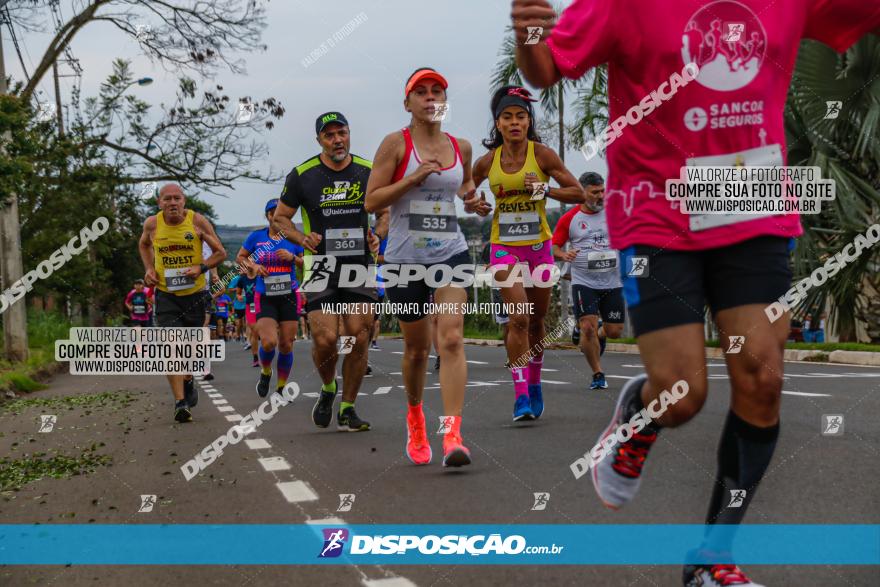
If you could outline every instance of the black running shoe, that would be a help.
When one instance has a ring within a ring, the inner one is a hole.
[[[370,426],[369,422],[362,420],[356,413],[353,406],[349,406],[342,411],[337,413],[337,429],[341,431],[355,432],[362,431],[366,431],[370,430]]]
[[[321,428],[327,428],[332,420],[333,408],[333,403],[337,392],[330,392],[321,390],[318,398],[312,410],[312,418],[315,425]]]
[[[207,374],[203,376],[203,378],[204,381],[211,381],[215,379],[214,375],[210,373]]]
[[[370,364],[368,363],[366,368],[366,372],[365,375],[368,376],[372,375],[372,368]]]
[[[256,385],[256,391],[260,397],[266,397],[269,392],[270,383],[272,375],[271,374],[263,374],[261,371],[260,377]]]
[[[440,366],[440,359],[439,355],[436,359],[434,367],[434,371],[436,372],[439,372]]]
[[[184,379],[183,385],[184,387],[184,398],[189,408],[196,406],[198,402],[198,392],[194,384],[194,379],[190,378],[191,379]]]
[[[187,404],[186,400],[182,400],[175,403],[174,419],[179,423],[184,423],[192,421],[192,415]]]

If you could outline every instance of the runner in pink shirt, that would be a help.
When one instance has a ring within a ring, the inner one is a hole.
[[[685,568],[685,585],[754,585],[730,562],[728,540],[717,538],[723,525],[740,523],[770,462],[778,438],[784,345],[788,332],[789,316],[770,324],[763,309],[790,288],[789,253],[802,229],[797,214],[756,217],[725,215],[685,215],[666,198],[666,179],[678,178],[683,166],[784,166],[786,153],[783,111],[801,38],[816,39],[842,53],[867,32],[880,32],[880,2],[859,0],[721,0],[710,2],[628,2],[624,0],[575,0],[559,18],[546,0],[514,0],[512,16],[517,39],[517,64],[533,86],[548,87],[565,77],[578,80],[596,65],[608,63],[609,129],[603,134],[609,171],[606,200],[611,246],[620,250],[624,294],[648,374],[629,380],[622,390],[612,419],[600,442],[661,396],[661,390],[672,390],[681,399],[650,415],[649,423],[606,457],[584,464],[603,503],[614,510],[628,503],[638,491],[644,462],[661,429],[685,424],[701,410],[707,391],[703,327],[704,307],[710,308],[727,351],[733,337],[744,345],[738,354],[725,354],[733,394],[718,453],[718,470],[707,518],[711,529],[700,552],[717,552]],[[732,490],[746,493],[740,507],[726,507]]]
[[[130,325],[134,327],[145,327],[149,326],[150,315],[152,310],[152,302],[149,290],[145,288],[143,279],[134,280],[133,288],[127,295],[124,303],[129,313]]]

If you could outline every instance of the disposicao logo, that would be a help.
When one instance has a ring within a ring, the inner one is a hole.
[[[330,528],[322,530],[324,535],[324,540],[322,549],[317,558],[333,558],[338,557],[342,554],[344,545],[349,537],[349,530],[342,528]]]

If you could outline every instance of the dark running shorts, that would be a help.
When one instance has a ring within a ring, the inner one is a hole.
[[[682,251],[662,249],[650,246],[636,245],[620,251],[624,298],[637,336],[661,329],[692,323],[703,323],[705,305],[709,307],[713,314],[726,309],[753,304],[768,304],[776,300],[789,289],[792,277],[789,254],[794,244],[793,238],[763,236],[721,248],[696,251]],[[633,256],[647,256],[647,271],[643,277],[628,277],[627,272]]]
[[[205,292],[199,292],[183,296],[179,296],[160,290],[156,290],[155,299],[155,313],[158,327],[205,327],[205,316],[208,307]]]
[[[395,304],[415,304],[419,307],[433,302],[434,288],[429,286],[424,279],[418,282],[412,281],[405,286],[399,285],[392,287],[386,287],[386,294],[389,301]],[[475,266],[468,252],[464,251],[442,261],[425,265],[426,268],[444,265],[452,268],[461,265]],[[424,312],[418,311],[417,312],[397,314],[398,319],[405,322],[413,322],[424,318]],[[454,277],[450,285],[461,286]]]
[[[580,284],[572,284],[572,300],[574,313],[577,320],[586,315],[600,316],[604,322],[613,323],[624,323],[624,302],[621,288],[603,289],[596,289]]]

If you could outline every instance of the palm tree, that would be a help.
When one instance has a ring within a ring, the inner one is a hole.
[[[543,112],[549,118],[556,117],[555,124],[539,124],[542,131],[552,131],[558,143],[557,151],[561,159],[565,160],[566,137],[573,146],[580,148],[586,141],[585,135],[589,130],[596,136],[607,123],[607,70],[604,65],[594,69],[586,76],[578,80],[564,79],[538,93]],[[524,81],[517,66],[515,57],[516,40],[512,27],[508,26],[506,35],[499,52],[500,58],[491,77],[492,92],[505,85],[524,85]],[[572,91],[576,93],[575,103],[576,123],[569,128],[565,123],[565,99]],[[562,9],[557,7],[557,13]]]
[[[823,177],[836,180],[836,200],[825,203],[821,214],[802,216],[805,234],[800,240],[794,254],[794,272],[796,278],[804,277],[873,224],[880,221],[880,115],[880,37],[867,35],[841,56],[824,44],[806,40],[802,42],[787,102],[785,116],[788,150],[788,164],[819,166]],[[857,340],[859,322],[864,326],[872,342],[880,342],[880,247],[874,246],[819,288],[814,288],[802,308],[824,308],[827,301],[831,302],[830,318],[842,341]],[[838,118],[827,118],[828,101],[843,102]]]

